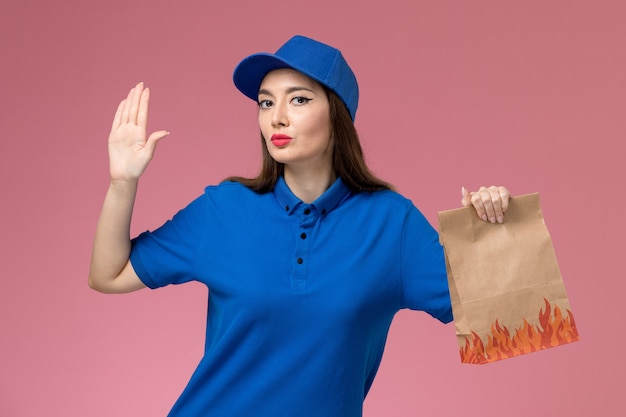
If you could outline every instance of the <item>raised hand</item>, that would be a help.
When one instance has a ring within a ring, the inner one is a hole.
[[[149,97],[150,93],[148,88],[144,88],[143,82],[132,88],[125,99],[121,101],[116,111],[108,141],[111,181],[135,181],[142,175],[153,156],[158,141],[168,135],[168,131],[157,131],[147,136],[147,126]]]
[[[510,193],[506,187],[498,186],[492,186],[488,187],[482,187],[476,192],[468,192],[463,186],[462,191],[462,203],[464,207],[473,206],[481,219],[493,223],[503,223],[504,218],[504,214],[508,208]]]

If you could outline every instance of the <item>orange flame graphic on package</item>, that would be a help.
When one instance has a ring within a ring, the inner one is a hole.
[[[465,335],[465,346],[460,348],[461,362],[471,364],[484,364],[569,343],[580,340],[572,312],[567,310],[567,318],[563,316],[558,306],[554,306],[554,316],[551,315],[551,304],[544,298],[546,308],[539,311],[539,320],[540,326],[532,325],[525,319],[523,325],[515,331],[515,335],[511,336],[508,327],[500,325],[497,319],[491,327],[491,334],[487,336],[486,347],[479,335],[472,331],[472,340]]]

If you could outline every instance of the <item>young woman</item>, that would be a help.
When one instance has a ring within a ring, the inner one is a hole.
[[[154,288],[196,280],[207,284],[209,291],[205,354],[190,381],[169,415],[174,416],[342,416],[361,416],[364,399],[372,383],[382,357],[388,330],[395,312],[405,307],[426,312],[445,323],[452,320],[443,252],[437,234],[415,206],[368,170],[353,123],[358,103],[358,85],[352,72],[339,50],[305,37],[295,36],[274,54],[255,54],[243,60],[233,73],[236,86],[247,96],[258,102],[263,164],[258,178],[231,178],[218,185],[207,187],[204,193],[157,230],[130,239],[129,228],[138,180],[152,158],[157,142],[168,134],[164,130],[146,135],[149,90],[138,83],[118,107],[109,138],[110,183],[96,231],[89,281],[92,288],[106,293],[123,293],[147,287]],[[462,195],[462,204],[474,206],[479,216],[488,222],[502,222],[510,194],[504,187],[490,187]]]

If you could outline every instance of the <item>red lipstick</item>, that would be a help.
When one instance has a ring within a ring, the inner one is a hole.
[[[271,137],[271,141],[274,145],[278,147],[282,147],[288,144],[292,139],[290,136],[282,134],[273,134]]]

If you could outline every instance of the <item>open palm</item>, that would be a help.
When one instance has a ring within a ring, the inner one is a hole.
[[[148,136],[146,131],[147,125],[149,98],[150,93],[148,88],[144,88],[143,83],[139,83],[131,89],[127,97],[118,106],[113,122],[108,142],[109,150],[110,174],[112,180],[136,180],[142,175],[153,156],[158,141],[170,133],[163,131],[157,131]]]

